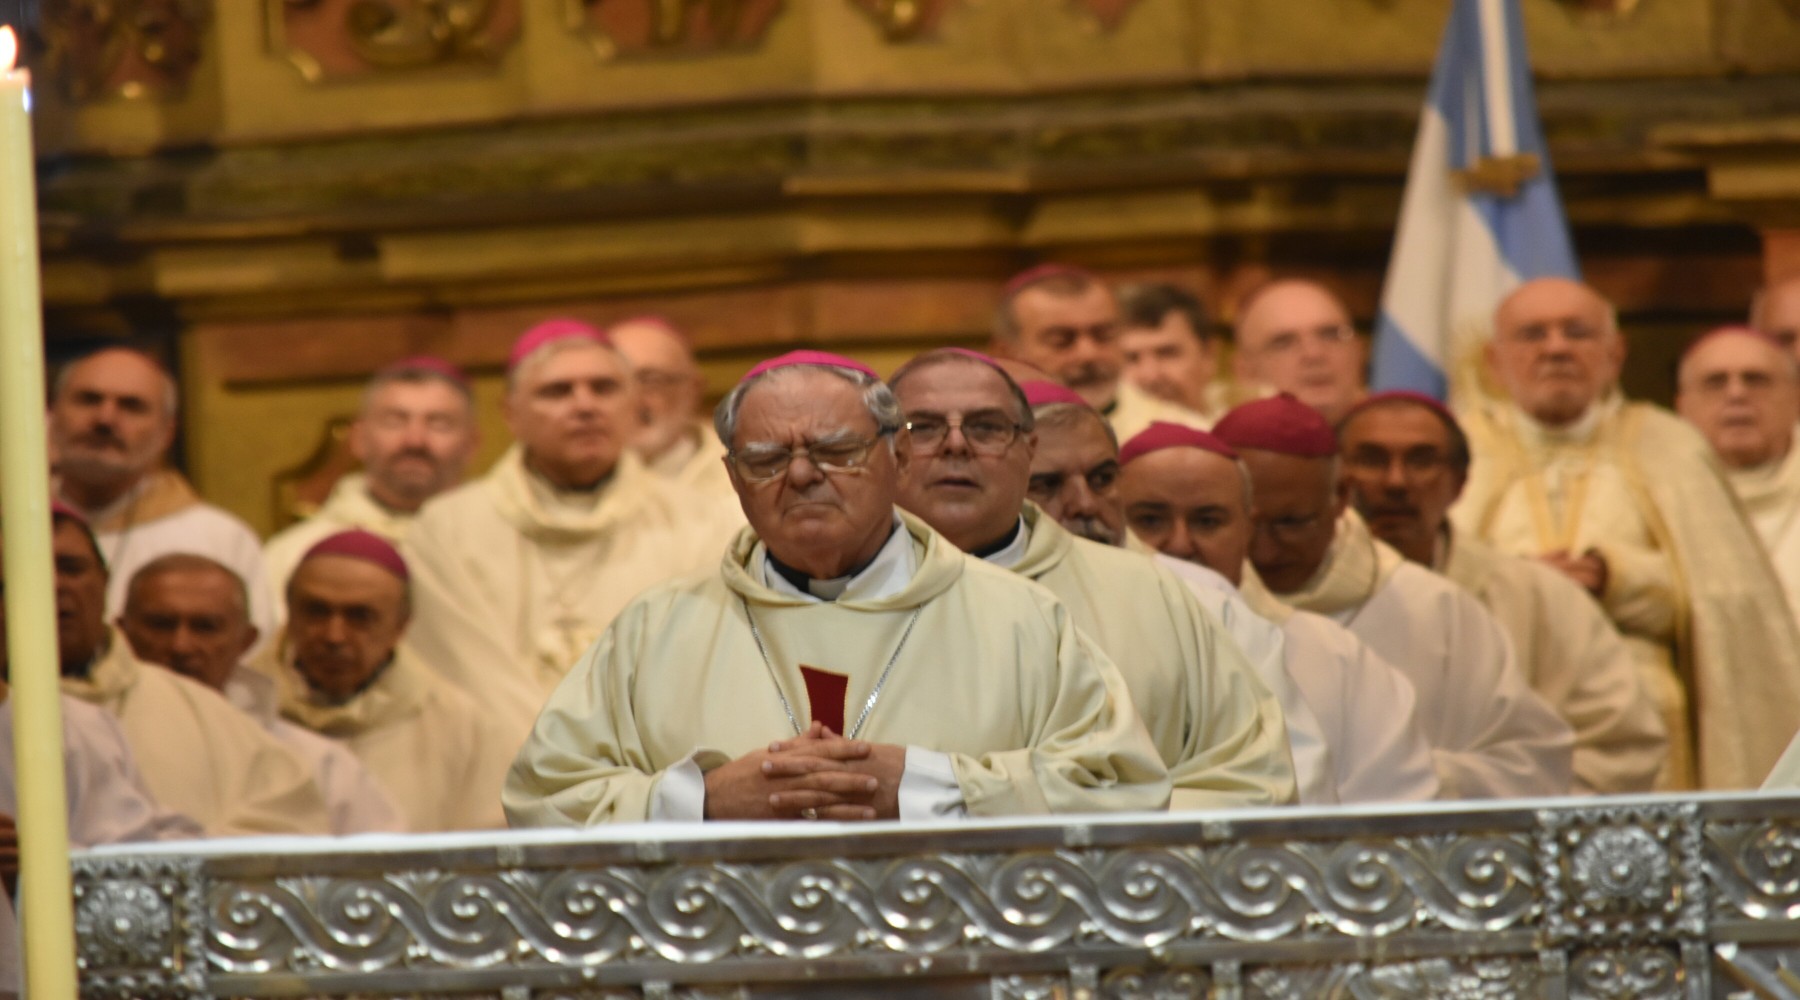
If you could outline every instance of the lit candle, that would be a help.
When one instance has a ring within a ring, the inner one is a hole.
[[[40,292],[29,73],[14,66],[18,43],[11,28],[0,27],[0,529],[4,538],[5,601],[21,858],[20,899],[28,997],[74,1000],[76,988],[56,622],[54,604]]]

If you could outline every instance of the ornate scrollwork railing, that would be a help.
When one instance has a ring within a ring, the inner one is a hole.
[[[1586,1000],[1800,997],[1800,797],[1623,798],[1377,813],[1273,811],[1188,817],[1137,816],[920,827],[619,827],[586,833],[295,842],[219,842],[138,852],[90,852],[75,862],[79,948],[85,997],[463,996],[509,1000],[841,996],[1148,998],[1208,996],[1234,1000],[1553,997]]]

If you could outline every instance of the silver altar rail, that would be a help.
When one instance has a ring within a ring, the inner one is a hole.
[[[992,1000],[1207,997],[1251,1000],[1547,997],[1565,1000],[1713,1000],[1800,996],[1800,797],[1699,796],[1505,803],[1492,808],[1428,807],[1401,812],[1279,811],[954,825],[620,827],[581,833],[495,834],[483,837],[218,842],[80,855],[75,862],[78,945],[84,997],[490,997],[499,1000],[684,1000],[928,996]]]

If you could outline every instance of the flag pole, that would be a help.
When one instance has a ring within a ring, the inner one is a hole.
[[[25,994],[36,1000],[73,1000],[77,995],[55,604],[46,436],[42,327],[29,72],[13,69],[18,43],[11,27],[0,27],[0,538],[4,538],[5,608],[21,866],[19,896],[24,944]]]

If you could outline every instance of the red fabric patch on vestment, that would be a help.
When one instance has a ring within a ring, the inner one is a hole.
[[[803,665],[800,669],[806,686],[809,704],[809,713],[812,720],[823,723],[840,736],[844,735],[848,676]]]

